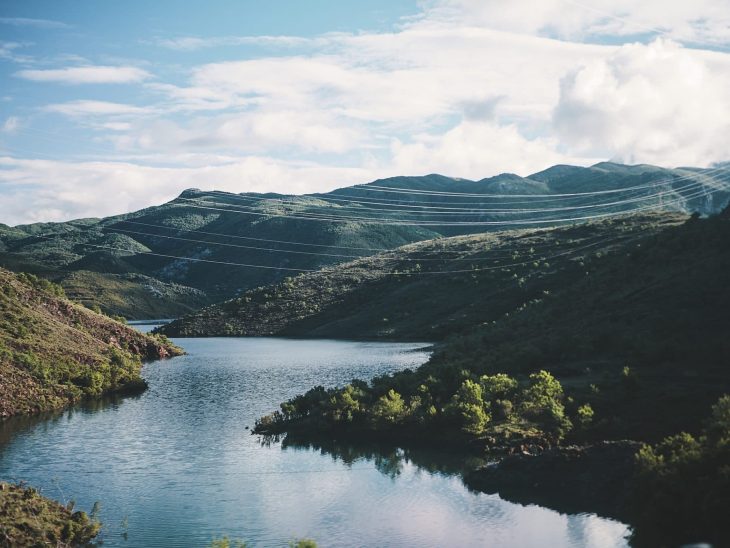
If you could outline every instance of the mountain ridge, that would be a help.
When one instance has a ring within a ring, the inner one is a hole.
[[[91,306],[101,306],[106,313],[137,319],[182,316],[193,309],[239,295],[249,289],[279,281],[297,271],[315,270],[351,259],[353,255],[366,255],[418,241],[525,226],[552,226],[625,212],[658,209],[707,214],[719,211],[730,199],[726,186],[730,179],[730,169],[692,171],[603,163],[592,167],[554,166],[525,178],[506,173],[474,182],[435,174],[421,177],[393,177],[328,192],[296,196],[270,193],[229,193],[188,188],[168,203],[106,218],[88,218],[59,223],[43,223],[0,228],[0,267],[42,275],[68,288],[79,287],[78,278],[85,279],[85,290],[71,295]],[[134,275],[156,280],[154,292]],[[516,194],[529,196],[513,200],[501,199]]]

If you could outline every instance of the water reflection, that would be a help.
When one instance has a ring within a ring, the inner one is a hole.
[[[8,448],[15,435],[26,435],[32,432],[38,431],[42,433],[53,430],[60,421],[73,421],[76,415],[93,414],[109,408],[116,408],[124,401],[132,401],[140,398],[145,389],[132,393],[128,393],[124,395],[114,394],[107,395],[97,398],[84,399],[74,406],[62,410],[48,411],[31,415],[19,415],[0,421],[0,457],[3,451]]]
[[[417,366],[429,357],[424,345],[330,341],[263,339],[176,339],[188,352],[185,356],[146,365],[143,372],[150,388],[139,396],[89,401],[67,412],[0,422],[0,478],[22,480],[61,500],[74,498],[78,508],[90,510],[96,500],[101,501],[105,547],[154,547],[206,546],[212,538],[224,535],[247,540],[255,546],[285,546],[295,537],[315,538],[322,547],[335,546],[569,546],[608,547],[625,546],[625,525],[591,516],[564,515],[540,507],[509,504],[496,496],[474,493],[464,487],[456,458],[410,449],[320,441],[299,444],[293,437],[267,446],[245,428],[283,401],[316,384],[331,386]]]
[[[405,467],[414,466],[426,473],[460,477],[466,471],[488,463],[486,459],[473,456],[465,460],[462,453],[439,451],[421,447],[402,447],[387,443],[367,441],[340,440],[323,437],[315,438],[289,434],[281,439],[282,450],[305,451],[315,451],[332,458],[333,462],[340,462],[349,466],[355,465],[359,462],[371,462],[379,472],[393,479],[399,476]],[[274,438],[267,440],[262,436],[262,443],[272,442]]]

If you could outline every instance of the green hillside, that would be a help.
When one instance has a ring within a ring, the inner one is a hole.
[[[538,228],[609,217],[619,212],[655,209],[708,213],[717,212],[730,198],[723,185],[730,179],[730,169],[664,169],[651,166],[627,166],[605,163],[588,168],[559,165],[526,178],[505,174],[475,182],[434,175],[422,177],[396,177],[316,195],[236,194],[188,189],[172,202],[123,215],[101,219],[84,219],[63,223],[42,223],[12,227],[0,226],[0,265],[15,271],[27,271],[52,279],[87,304],[97,304],[106,312],[134,319],[178,316],[206,304],[221,301],[301,272],[349,261],[414,242],[449,236],[529,227]]]
[[[595,414],[589,427],[578,433],[583,438],[607,439],[627,437],[653,440],[681,429],[695,431],[715,400],[730,389],[730,370],[727,366],[730,293],[726,282],[730,265],[730,215],[726,212],[704,220],[694,217],[679,225],[675,216],[663,224],[654,220],[640,237],[629,237],[612,247],[566,261],[558,276],[539,272],[541,262],[534,267],[533,287],[540,295],[506,311],[495,311],[494,319],[464,329],[441,344],[429,362],[414,373],[404,373],[381,379],[363,390],[365,401],[373,401],[393,389],[406,401],[424,397],[422,386],[427,386],[428,398],[436,408],[435,424],[448,425],[452,419],[440,414],[467,379],[479,382],[479,376],[506,373],[520,379],[542,369],[557,378],[576,403],[588,403]],[[419,428],[405,419],[401,426],[411,434]],[[500,298],[507,302],[515,289],[506,287]],[[477,307],[488,305],[473,291]],[[426,291],[420,298],[431,303],[432,294]],[[571,229],[555,229],[549,232],[559,234]],[[644,218],[636,226],[648,226]],[[315,406],[311,416],[319,416]]]
[[[87,396],[97,396],[109,392],[139,389],[145,383],[140,376],[141,360],[173,356],[182,352],[166,340],[143,334],[106,316],[91,311],[66,299],[61,287],[31,275],[16,275],[0,268],[0,418],[60,408]]]
[[[619,219],[592,222],[552,229],[526,229],[438,239],[412,244],[381,254],[289,278],[277,284],[247,291],[241,297],[208,307],[163,326],[160,330],[169,336],[251,336],[274,335],[361,339],[440,340],[478,325],[498,320],[509,314],[543,301],[553,293],[584,278],[587,263],[638,238],[645,238],[684,221],[686,217],[679,214],[635,214]]]

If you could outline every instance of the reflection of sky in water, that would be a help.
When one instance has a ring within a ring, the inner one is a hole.
[[[104,546],[201,546],[217,535],[248,539],[258,546],[281,546],[294,537],[312,537],[322,546],[572,546],[604,547],[623,546],[624,525],[588,515],[566,516],[538,507],[507,503],[496,496],[470,493],[456,476],[427,473],[405,458],[396,465],[400,473],[392,477],[380,472],[372,459],[358,458],[349,466],[324,451],[263,446],[246,429],[258,416],[275,408],[279,402],[315,384],[333,385],[419,365],[428,357],[419,344],[371,343],[269,339],[182,339],[187,356],[146,366],[150,389],[141,396],[99,406],[103,410],[75,409],[47,421],[11,421],[0,428],[0,442],[12,438],[0,451],[0,478],[23,479],[60,499],[76,499],[78,507],[89,509],[97,499],[102,502],[102,519],[108,527]],[[120,522],[128,517],[128,542],[121,537]]]

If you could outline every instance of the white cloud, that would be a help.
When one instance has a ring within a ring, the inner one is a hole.
[[[114,131],[127,131],[131,129],[132,125],[127,122],[106,122],[101,124],[101,128],[108,129]]]
[[[730,94],[730,56],[689,50],[669,41],[659,39],[648,45],[634,44],[624,46],[606,58],[595,60],[573,71],[562,80],[560,99],[554,117],[557,136],[580,151],[606,155],[627,163],[656,163],[664,165],[690,165],[703,166],[730,158]]]
[[[270,47],[296,47],[309,46],[318,43],[323,43],[324,39],[311,39],[302,37],[282,35],[281,36],[257,35],[259,36],[235,36],[202,38],[198,37],[183,37],[167,39],[159,39],[153,42],[154,43],[165,48],[180,51],[191,51],[209,48],[231,46],[252,45]]]
[[[295,193],[326,191],[344,185],[367,181],[367,172],[359,168],[321,166],[309,163],[289,163],[267,157],[248,157],[220,165],[185,168],[151,167],[122,162],[62,162],[42,160],[23,160],[0,156],[0,184],[4,189],[3,198],[0,202],[0,221],[10,225],[40,221],[60,221],[74,218],[107,216],[131,211],[170,200],[186,188],[198,187],[236,192],[245,191]]]
[[[578,63],[607,54],[611,47],[566,44],[555,40],[514,35],[483,29],[426,29],[413,27],[398,33],[367,35],[327,35],[327,52],[205,64],[193,69],[188,87],[153,82],[145,86],[165,96],[159,120],[140,119],[128,134],[111,138],[121,150],[184,152],[207,148],[258,154],[280,154],[291,147],[301,153],[343,153],[357,149],[379,149],[386,153],[393,137],[407,143],[410,135],[428,132],[437,124],[442,127],[463,113],[473,116],[486,108],[496,122],[521,120],[538,125],[548,124],[559,90],[559,78]],[[460,166],[445,162],[439,170],[463,177],[472,164]],[[528,55],[535,65],[530,71],[514,70]],[[177,112],[197,115],[182,122],[164,118]]]
[[[518,116],[521,109],[533,116],[538,110],[546,120],[558,96],[557,82],[562,75],[577,64],[612,48],[569,44],[558,41],[510,34],[478,28],[410,28],[398,33],[386,34],[340,35],[331,38],[327,53],[319,52],[308,56],[276,57],[208,64],[194,69],[191,83],[199,99],[207,92],[211,102],[230,103],[246,98],[270,107],[312,109],[336,113],[350,119],[387,124],[403,124],[422,127],[439,117],[461,111],[461,103],[501,95],[505,97],[500,106]],[[527,62],[529,56],[530,70],[514,70]]]
[[[27,43],[11,42],[0,42],[0,59],[4,59],[19,63],[27,63],[33,61],[30,56],[19,54],[15,51],[28,45]]]
[[[68,102],[48,105],[43,109],[49,112],[59,113],[71,117],[96,116],[125,115],[139,115],[149,113],[152,109],[130,105],[104,101],[82,100]]]
[[[15,133],[20,126],[20,119],[15,116],[9,116],[2,125],[2,132],[9,134]]]
[[[416,136],[411,142],[405,144],[396,139],[392,145],[392,172],[407,175],[423,175],[431,173],[442,173],[457,174],[461,177],[477,180],[489,175],[505,172],[516,172],[520,175],[525,176],[559,163],[581,163],[557,152],[555,140],[539,138],[527,140],[514,125],[500,126],[491,121],[466,119],[443,134],[428,134]]]
[[[53,20],[17,17],[8,18],[10,17],[0,17],[0,24],[5,24],[20,27],[34,27],[43,29],[66,28],[70,28],[69,24]]]
[[[167,120],[139,121],[132,132],[112,139],[120,150],[165,151],[174,153],[183,150],[197,151],[206,150],[264,154],[274,150],[283,153],[290,149],[305,153],[342,153],[354,148],[362,137],[357,128],[343,123],[325,112],[315,111],[310,113],[300,110],[271,109],[222,115],[212,118],[197,118],[183,125]]]
[[[720,45],[730,43],[730,11],[726,0],[694,0],[690,2],[658,0],[559,0],[523,0],[515,1],[493,0],[434,0],[427,3],[422,18],[416,19],[418,23],[461,25],[476,25],[513,32],[554,36],[570,40],[594,39],[598,37],[632,36],[650,34],[660,34],[682,41]]]
[[[14,73],[16,77],[39,82],[54,82],[68,84],[111,84],[134,83],[151,78],[151,74],[143,69],[131,66],[81,66],[77,67],[68,67],[60,69],[42,69],[24,70]]]

